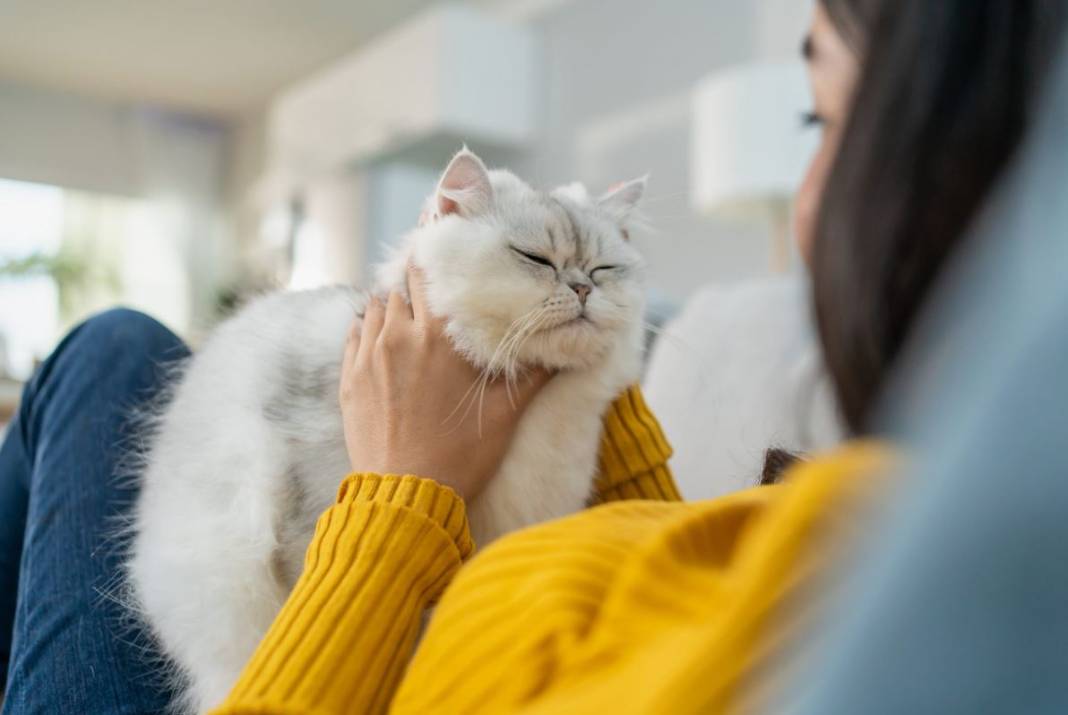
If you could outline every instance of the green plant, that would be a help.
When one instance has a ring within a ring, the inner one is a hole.
[[[117,273],[111,265],[100,261],[92,261],[85,253],[65,246],[57,253],[34,252],[24,257],[0,261],[0,280],[44,276],[51,277],[58,289],[61,315],[70,317],[86,295],[101,288],[117,293],[121,286]]]
[[[70,255],[49,255],[42,252],[36,252],[24,257],[10,259],[0,262],[0,277],[19,278],[38,276],[50,276],[58,284],[78,282],[79,276],[84,272],[84,267]]]

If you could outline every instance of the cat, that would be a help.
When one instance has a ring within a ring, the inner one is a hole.
[[[318,516],[333,503],[340,480],[350,471],[337,396],[341,359],[348,329],[365,304],[365,295],[349,287],[336,287],[260,297],[216,329],[176,380],[167,404],[159,413],[144,456],[127,569],[131,602],[175,668],[179,712],[203,712],[224,699],[296,582]],[[484,492],[467,505],[472,535],[479,546],[518,528],[580,510],[591,496],[603,414],[612,400],[639,377],[643,328],[643,260],[628,238],[646,180],[631,181],[594,200],[580,183],[540,193],[506,170],[490,170],[466,147],[452,159],[424,208],[424,218],[376,273],[375,293],[403,290],[409,260],[425,272],[428,307],[446,320],[446,332],[456,350],[485,372],[518,380],[524,367],[541,366],[559,372],[529,405],[501,467]]]

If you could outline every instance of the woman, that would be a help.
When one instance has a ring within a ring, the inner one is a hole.
[[[775,618],[825,557],[820,542],[832,514],[851,503],[885,462],[883,449],[858,444],[793,470],[781,484],[705,504],[679,504],[666,463],[671,451],[636,389],[624,394],[607,415],[594,510],[504,538],[472,559],[462,501],[477,493],[502,456],[518,418],[502,388],[488,397],[494,431],[481,437],[473,423],[451,432],[448,440],[427,441],[458,400],[454,385],[469,385],[470,368],[453,355],[424,306],[416,275],[410,307],[395,296],[370,308],[361,334],[350,335],[340,392],[354,473],[342,481],[337,503],[321,518],[302,578],[219,713],[395,712],[706,712],[754,703],[765,683],[760,673],[790,642],[791,631]],[[1011,155],[1026,125],[1032,88],[1018,78],[1041,76],[1045,59],[1041,2],[895,0],[880,14],[876,0],[822,0],[806,47],[817,105],[810,120],[823,127],[822,145],[799,197],[798,236],[811,259],[823,346],[843,412],[855,434],[869,434],[874,406],[930,287]],[[4,563],[4,594],[16,579],[19,585],[6,711],[142,712],[158,710],[167,695],[149,681],[139,652],[115,640],[108,620],[120,611],[106,601],[92,611],[89,592],[116,574],[116,555],[91,550],[115,499],[130,496],[109,486],[124,406],[159,386],[151,364],[184,350],[177,341],[141,316],[115,312],[89,322],[66,340],[33,380],[0,458],[5,505],[26,531],[1,535],[4,555],[21,553],[21,570]],[[411,657],[423,610],[436,601],[436,613],[415,656]],[[521,395],[520,410],[537,392],[533,383]]]

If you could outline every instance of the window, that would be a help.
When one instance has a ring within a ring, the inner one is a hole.
[[[187,328],[189,306],[188,283],[179,245],[163,237],[168,236],[166,206],[123,197],[67,190],[59,187],[0,179],[0,375],[24,380],[66,330],[89,315],[120,303],[148,311],[182,333]]]

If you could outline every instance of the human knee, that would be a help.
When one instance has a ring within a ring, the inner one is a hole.
[[[72,337],[82,344],[83,348],[92,352],[97,358],[118,365],[131,356],[141,359],[147,358],[159,362],[167,362],[185,357],[188,352],[181,340],[172,332],[156,320],[141,312],[126,308],[113,308],[89,318],[76,329]]]

